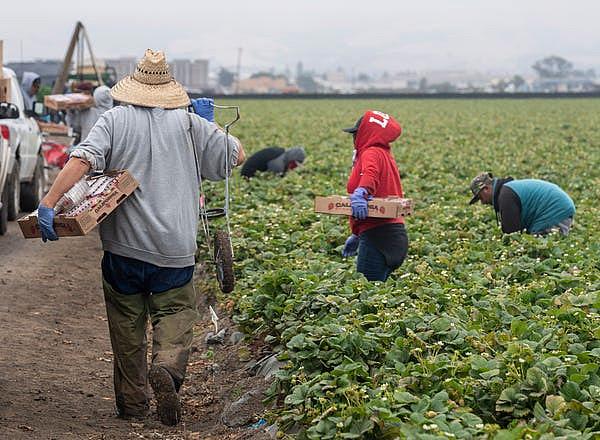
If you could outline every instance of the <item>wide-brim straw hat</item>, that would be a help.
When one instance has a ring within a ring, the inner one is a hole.
[[[112,97],[121,102],[146,107],[156,107],[168,109],[185,107],[190,105],[190,99],[183,86],[172,77],[164,53],[160,51],[155,52],[148,48],[144,56],[138,63],[134,73],[122,79],[112,87],[111,92]]]

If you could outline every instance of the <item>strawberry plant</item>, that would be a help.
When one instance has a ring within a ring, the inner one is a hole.
[[[485,438],[595,438],[600,435],[600,232],[598,227],[600,190],[600,103],[596,100],[437,101],[279,100],[242,101],[242,119],[235,130],[249,154],[268,145],[304,145],[308,157],[305,165],[281,178],[266,173],[248,181],[236,177],[233,182],[232,228],[236,262],[236,322],[246,330],[266,339],[286,362],[269,391],[281,403],[272,416],[286,436],[302,439]],[[351,162],[353,141],[339,128],[350,125],[365,109],[378,109],[393,114],[402,124],[405,134],[392,146],[407,195],[415,200],[415,214],[406,221],[410,245],[408,258],[386,283],[369,283],[355,271],[354,260],[341,258],[341,249],[349,231],[344,218],[314,214],[312,201],[316,195],[343,194]],[[574,228],[568,238],[553,234],[540,238],[522,234],[502,235],[491,207],[469,206],[469,180],[483,169],[517,178],[535,177],[555,182],[569,193],[577,206]],[[215,183],[207,189],[213,203],[219,204],[223,187]]]

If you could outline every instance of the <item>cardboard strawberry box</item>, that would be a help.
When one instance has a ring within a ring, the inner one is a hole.
[[[100,223],[125,200],[128,196],[132,194],[139,184],[127,170],[107,173],[99,176],[88,177],[87,181],[90,186],[90,194],[85,200],[68,211],[55,215],[54,228],[59,237],[76,236],[81,236],[85,235]],[[37,211],[18,219],[18,223],[25,238],[40,238],[41,234],[38,224]]]
[[[64,124],[53,123],[49,122],[37,121],[38,126],[42,132],[53,135],[61,135],[68,136],[70,131],[70,127]]]
[[[411,215],[413,211],[412,199],[392,197],[386,198],[374,198],[368,202],[368,217],[389,218],[396,218]],[[315,198],[314,207],[315,212],[334,215],[340,215],[351,216],[351,208],[349,196],[344,196],[334,195],[332,196],[318,196]]]
[[[54,110],[80,109],[86,109],[92,107],[94,104],[94,100],[92,96],[84,93],[71,93],[65,94],[48,95],[44,97],[44,104],[46,107]]]

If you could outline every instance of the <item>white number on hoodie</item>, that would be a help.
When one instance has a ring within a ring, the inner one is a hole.
[[[388,114],[381,112],[377,111],[373,111],[374,114],[381,117],[382,118],[381,120],[375,117],[371,116],[369,120],[369,122],[373,122],[378,124],[379,125],[384,129],[387,125],[389,121],[390,116]]]

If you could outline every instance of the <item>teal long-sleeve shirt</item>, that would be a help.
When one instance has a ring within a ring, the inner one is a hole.
[[[546,181],[535,179],[524,179],[520,180],[514,180],[504,184],[514,191],[521,201],[521,225],[526,229],[528,233],[538,233],[555,226],[562,221],[570,217],[573,217],[575,213],[575,206],[571,198],[557,185]]]

